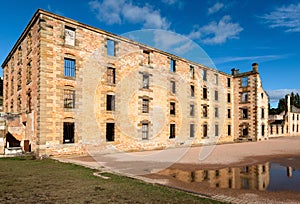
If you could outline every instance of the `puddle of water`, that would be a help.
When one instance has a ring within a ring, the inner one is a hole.
[[[293,191],[300,192],[300,169],[296,170],[293,166],[288,166],[277,163],[269,162],[264,163],[250,166],[239,167],[225,168],[213,170],[198,170],[192,171],[181,169],[176,169],[170,168],[163,170],[158,173],[159,175],[168,176],[172,177],[178,181],[186,183],[192,183],[209,187],[214,188],[239,189],[244,189],[264,191]],[[293,158],[288,158],[291,160]]]

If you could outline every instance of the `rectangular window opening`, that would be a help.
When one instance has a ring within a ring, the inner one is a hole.
[[[149,75],[147,74],[143,74],[143,88],[145,89],[149,89]]]
[[[242,102],[244,103],[248,102],[249,98],[248,96],[248,92],[244,92],[243,94],[242,92]]]
[[[151,64],[150,53],[149,51],[145,50],[143,50],[144,64],[148,64],[147,65]]]
[[[65,58],[64,61],[64,76],[71,77],[75,77],[75,69],[76,71],[75,66],[76,66],[75,61],[74,59]]]
[[[207,88],[205,86],[203,89],[203,99],[207,99],[208,97]]]
[[[63,125],[63,142],[64,144],[69,143],[74,143],[74,123],[72,122],[64,122]]]
[[[203,106],[203,117],[206,117],[204,118],[208,117],[208,107],[207,106]]]
[[[107,97],[106,110],[109,111],[114,111],[115,109],[115,95],[112,95],[108,94]]]
[[[115,41],[108,39],[107,42],[107,55],[110,56],[116,56],[115,53],[116,55],[115,50]]]
[[[202,70],[202,73],[203,81],[207,81],[207,70]]]
[[[231,125],[228,125],[227,128],[227,132],[228,136],[231,136]]]
[[[191,64],[190,67],[190,78],[193,79],[195,78],[195,75],[194,68]]]
[[[248,119],[248,109],[244,109],[246,108],[242,109],[242,118],[244,119]]]
[[[107,70],[107,83],[111,84],[115,84],[116,80],[115,82],[115,68],[108,67]]]
[[[208,128],[207,124],[204,124],[203,127],[203,136],[205,139],[208,135]]]
[[[229,78],[227,78],[227,87],[230,88],[231,86],[231,79]]]
[[[174,59],[170,59],[170,70],[171,72],[175,72],[176,70],[176,61]]]
[[[148,127],[149,129],[148,125],[149,127],[148,123],[143,123],[142,126],[142,139],[144,140],[148,140],[149,134],[149,130]]]
[[[190,104],[190,116],[194,116],[195,114],[195,108],[194,104]]]
[[[170,102],[170,113],[171,115],[175,115],[175,102]]]
[[[192,139],[195,135],[195,124],[190,124],[190,136]]]
[[[107,142],[111,142],[114,141],[115,137],[115,124],[113,123],[106,123],[106,140]]]
[[[170,138],[175,138],[175,124],[170,124],[170,137],[168,138],[172,139]]]
[[[215,127],[215,136],[219,136],[219,125],[216,124]]]
[[[194,85],[191,85],[190,88],[191,93],[191,97],[195,97],[195,89]]]
[[[171,81],[171,93],[174,94],[176,93],[176,85],[175,81]]]
[[[72,109],[75,108],[75,91],[73,90],[65,89],[64,92],[64,108]]]
[[[142,113],[149,113],[149,99],[143,99],[142,102]]]
[[[243,77],[242,80],[242,87],[247,87],[248,85],[248,77]]]
[[[65,44],[67,45],[74,46],[75,44],[75,29],[67,26],[65,28]]]
[[[215,91],[215,101],[218,101],[218,91]]]
[[[218,107],[215,107],[215,118],[218,118],[219,116],[219,111]]]

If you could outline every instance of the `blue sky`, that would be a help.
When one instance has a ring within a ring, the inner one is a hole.
[[[143,29],[159,29],[171,31],[152,36],[151,45],[174,53],[180,56],[187,57],[198,52],[192,49],[197,45],[212,59],[216,69],[229,73],[232,68],[237,68],[241,71],[249,71],[253,62],[259,63],[259,69],[264,87],[270,97],[271,103],[276,105],[278,99],[291,91],[300,92],[300,86],[298,70],[300,66],[300,1],[284,0],[270,0],[266,1],[256,0],[230,0],[226,1],[210,0],[158,0],[154,1],[146,0],[92,0],[63,0],[12,0],[1,2],[0,57],[2,63],[36,10],[40,8],[119,35],[126,33]],[[191,42],[179,40],[179,36],[192,40]],[[199,61],[194,60],[201,63],[201,57]]]

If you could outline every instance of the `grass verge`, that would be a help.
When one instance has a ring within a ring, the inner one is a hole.
[[[0,159],[0,203],[220,203],[209,199],[201,198],[187,193],[161,186],[146,183],[136,180],[108,173],[102,175],[111,179],[105,179],[97,177],[93,175],[94,170],[72,164],[61,163],[57,161],[49,159],[41,160],[33,160],[28,157],[18,157],[14,158],[4,158]]]

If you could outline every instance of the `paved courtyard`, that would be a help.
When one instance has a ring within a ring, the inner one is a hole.
[[[148,182],[158,183],[190,191],[194,191],[189,186],[185,186],[180,183],[173,182],[167,177],[154,176],[159,172],[170,167],[176,166],[180,168],[189,169],[216,169],[224,167],[229,167],[249,165],[271,161],[280,158],[293,157],[300,158],[300,137],[284,137],[257,142],[240,143],[183,148],[172,148],[165,150],[160,150],[140,152],[132,152],[128,153],[122,152],[118,152],[112,145],[101,150],[88,147],[89,155],[59,158],[58,159],[65,162],[70,162],[106,171],[111,171],[127,175],[133,177],[145,180]],[[231,191],[227,190],[205,189],[198,188],[197,193],[204,194],[226,201],[230,201],[234,203],[244,202],[247,203],[260,203],[264,202],[281,203],[300,203],[300,194],[292,192],[260,192],[240,190]],[[293,167],[300,170],[300,159],[293,162]]]

